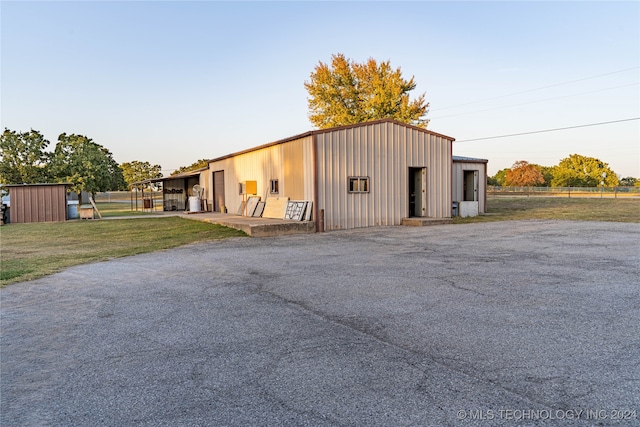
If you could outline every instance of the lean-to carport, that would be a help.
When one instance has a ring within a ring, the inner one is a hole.
[[[193,186],[200,183],[200,173],[208,168],[203,168],[171,176],[146,180],[134,183],[131,192],[131,202],[132,210],[155,210],[159,209],[163,211],[183,211],[188,210],[188,196],[193,195]],[[203,207],[202,210],[207,210],[207,200],[202,203]]]

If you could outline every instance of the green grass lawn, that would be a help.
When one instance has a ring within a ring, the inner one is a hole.
[[[218,225],[176,217],[146,218],[132,219],[73,221],[53,223],[11,224],[0,227],[0,287],[11,283],[33,279],[53,273],[70,266],[160,250],[200,241],[246,236],[243,232]]]
[[[59,223],[11,224],[0,227],[0,287],[11,283],[34,279],[53,273],[70,266],[160,250],[200,241],[245,236],[243,232],[217,225],[176,217],[144,218],[145,212],[131,212],[128,203],[99,203],[98,207],[104,217],[139,214],[140,218],[131,219],[75,221]],[[488,214],[471,218],[454,218],[454,223],[536,219],[640,222],[640,199],[619,199],[519,197],[488,198]]]
[[[120,202],[99,202],[95,204],[103,217],[110,217],[133,216],[143,216],[155,213],[160,213],[162,212],[161,208],[154,211],[147,210],[143,212],[142,209],[142,201],[139,201],[138,206],[138,210],[131,210],[131,204],[128,202],[124,203]],[[96,219],[98,217],[96,213],[95,215]]]
[[[463,223],[514,220],[543,219],[564,220],[597,221],[640,222],[640,199],[622,199],[574,198],[544,197],[499,197],[487,199],[487,214],[470,218],[454,218],[454,223]]]

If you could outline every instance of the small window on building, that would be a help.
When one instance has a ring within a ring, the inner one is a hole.
[[[369,193],[369,177],[348,177],[348,193]]]
[[[270,180],[270,193],[273,194],[278,194],[279,192],[279,183],[277,179],[274,179]]]

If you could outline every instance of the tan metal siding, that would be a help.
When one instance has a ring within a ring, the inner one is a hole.
[[[204,173],[211,176],[213,171],[225,170],[225,202],[229,213],[236,213],[240,206],[243,198],[238,189],[239,183],[249,180],[257,181],[257,193],[263,200],[270,195],[270,179],[278,179],[280,186],[278,196],[301,200],[313,200],[312,157],[312,136],[307,136],[300,139],[290,141],[225,158],[209,163],[209,170]],[[209,199],[213,198],[213,191],[210,184],[207,192]]]
[[[453,161],[452,186],[452,201],[463,201],[464,197],[463,192],[464,170],[474,170],[478,171],[478,191],[479,213],[486,213],[486,194],[487,188],[486,184],[487,178],[487,164],[483,162],[457,161]]]
[[[27,185],[29,186],[11,187],[10,190],[11,215],[10,222],[15,223],[48,222],[57,222],[66,220],[66,185]]]
[[[301,140],[301,144],[303,148],[303,162],[304,184],[303,193],[304,195],[303,200],[313,201],[315,192],[314,183],[315,182],[314,175],[314,165],[315,161],[314,154],[314,138],[312,135]]]
[[[386,122],[320,133],[317,135],[318,147],[318,207],[325,210],[325,230],[387,225],[399,225],[402,219],[408,215],[408,167],[427,167],[427,205],[429,217],[440,218],[450,217],[451,208],[451,141],[438,135],[426,133],[419,130]],[[348,180],[349,176],[368,176],[370,181],[370,193],[348,193]]]
[[[282,144],[283,172],[283,178],[280,184],[285,192],[285,195],[294,200],[304,200],[305,190],[304,181],[303,144],[303,140],[297,140]]]

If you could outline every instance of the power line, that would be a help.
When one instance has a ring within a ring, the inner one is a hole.
[[[456,107],[469,105],[481,102],[503,98],[517,95],[541,90],[545,89],[559,86],[578,82],[615,74],[640,68],[639,66],[629,68],[598,75],[579,79],[555,84],[527,90],[508,94],[495,97],[486,98],[466,103],[443,107],[430,110],[433,111],[437,111]]]
[[[543,99],[541,100],[531,101],[522,103],[490,108],[488,109],[478,110],[462,113],[448,115],[430,118],[430,120],[433,120],[445,118],[454,117],[471,114],[501,109],[514,107],[531,104],[566,98],[611,90],[633,86],[637,86],[639,83],[630,84],[613,87],[591,91],[557,97]]]
[[[525,132],[521,133],[504,135],[487,137],[455,141],[456,142],[467,142],[494,139],[525,135],[541,133],[572,129],[586,127],[603,125],[624,122],[636,120],[640,120],[640,117],[634,117],[636,118],[631,118],[612,121],[579,125],[567,127],[550,129],[534,131]]]

